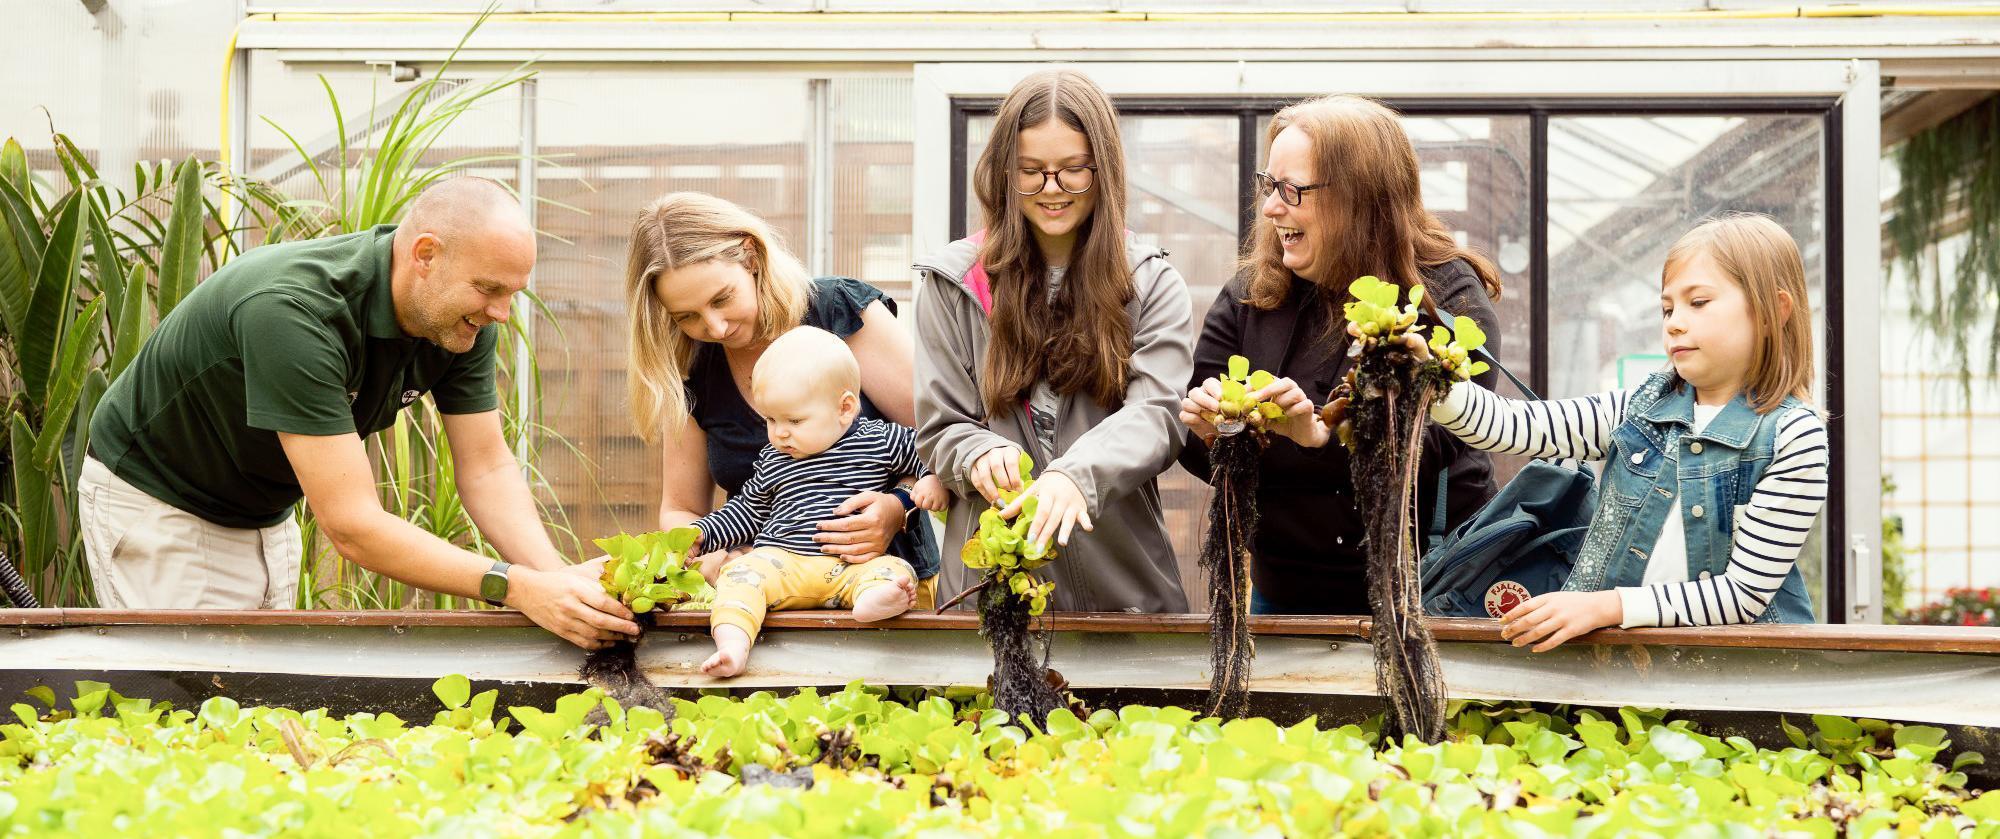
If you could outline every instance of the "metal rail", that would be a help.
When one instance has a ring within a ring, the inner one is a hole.
[[[1544,655],[1501,643],[1494,620],[1432,620],[1452,697],[1756,713],[1824,713],[2000,729],[2000,631],[1933,627],[1808,626],[1598,631]],[[580,652],[512,612],[146,612],[46,608],[0,612],[0,686],[88,678],[116,681],[119,673],[177,674],[180,681],[226,682],[272,674],[335,684],[347,680],[426,680],[457,672],[488,683],[574,685]],[[991,656],[971,614],[919,615],[863,626],[836,611],[771,614],[747,674],[727,681],[701,675],[698,665],[711,651],[705,613],[669,614],[640,646],[640,663],[655,681],[669,688],[838,686],[857,679],[892,685],[980,685],[991,670]],[[1094,689],[1202,689],[1208,684],[1207,620],[1196,615],[1051,614],[1044,623],[1053,635],[1052,663],[1075,687]],[[1364,617],[1277,617],[1256,618],[1257,654],[1251,689],[1259,693],[1329,697],[1374,695],[1374,667]]]

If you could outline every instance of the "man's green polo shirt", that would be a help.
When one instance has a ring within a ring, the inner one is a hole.
[[[404,334],[397,322],[390,282],[394,225],[382,225],[368,231],[318,240],[261,246],[238,257],[197,286],[157,329],[131,364],[109,389],[92,421],[91,450],[113,473],[163,502],[219,525],[244,528],[272,526],[283,520],[303,494],[276,432],[320,436],[375,432],[390,426],[397,412],[428,391],[443,414],[470,414],[496,409],[495,352],[500,326],[483,327],[472,350],[460,355]]]

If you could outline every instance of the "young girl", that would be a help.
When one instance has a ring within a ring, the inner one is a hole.
[[[999,488],[1019,489],[1018,455],[1029,452],[1039,468],[1038,480],[1022,498],[1040,497],[1029,540],[1065,546],[1047,571],[1057,583],[1052,609],[1183,613],[1186,608],[1155,480],[1173,462],[1183,440],[1176,416],[1178,392],[1191,374],[1191,309],[1185,283],[1159,249],[1138,244],[1126,231],[1124,160],[1115,110],[1098,86],[1072,70],[1046,70],[1026,78],[1006,96],[973,178],[986,223],[983,233],[953,243],[916,266],[923,281],[917,304],[916,416],[920,456],[957,496],[947,518],[939,596],[962,591],[972,580],[958,553]],[[1010,518],[1022,507],[1018,500],[1001,514]],[[1071,540],[1078,528],[1091,535]]]
[[[1534,597],[1502,616],[1503,637],[1541,653],[1600,626],[1689,626],[1757,622],[1809,623],[1815,620],[1796,560],[1827,495],[1828,439],[1820,414],[1805,401],[1812,379],[1811,321],[1802,261],[1793,238],[1765,216],[1741,214],[1706,221],[1682,237],[1667,253],[1661,297],[1664,345],[1673,365],[1631,391],[1549,402],[1509,401],[1473,384],[1458,384],[1432,408],[1432,418],[1475,447],[1520,455],[1606,459],[1598,508],[1565,590]]]

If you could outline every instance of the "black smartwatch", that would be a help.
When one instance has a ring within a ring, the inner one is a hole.
[[[900,502],[906,515],[917,507],[913,499],[909,490],[899,485],[891,488],[888,492],[897,498]]]
[[[480,587],[480,596],[485,602],[496,607],[504,607],[504,601],[509,591],[509,574],[512,566],[508,562],[496,560],[491,568],[486,571],[481,580]]]

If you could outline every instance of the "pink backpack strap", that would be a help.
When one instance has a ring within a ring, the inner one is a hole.
[[[984,312],[990,315],[993,307],[993,296],[990,279],[982,262],[976,261],[965,277],[965,283],[973,292]],[[976,245],[983,244],[987,232],[982,229],[971,234],[967,239]]]

